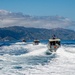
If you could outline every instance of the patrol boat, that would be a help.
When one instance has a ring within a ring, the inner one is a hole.
[[[38,40],[34,40],[33,43],[33,45],[37,45],[41,42]]]
[[[60,39],[49,39],[48,48],[50,52],[56,52],[56,51],[60,46]]]
[[[25,38],[24,40],[23,38],[22,42],[26,42]]]
[[[56,52],[57,50],[60,46],[60,39],[56,38],[51,38],[53,39],[49,39],[48,46],[48,50],[51,52]]]

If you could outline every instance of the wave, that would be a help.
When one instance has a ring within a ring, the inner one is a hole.
[[[47,55],[46,52],[48,50],[47,48],[47,44],[41,43],[38,45],[33,45],[32,43],[28,43],[19,42],[15,43],[9,46],[4,46],[0,47],[0,52],[3,52],[3,55],[0,55],[0,71],[1,75],[51,75],[49,74],[56,75],[60,75],[62,74],[67,75],[74,73],[75,75],[75,65],[74,67],[75,63],[75,56],[74,52],[75,48],[73,45],[61,45],[61,46],[57,51],[56,53],[52,53],[51,55]],[[16,52],[17,54],[17,55],[15,54]],[[23,51],[28,51],[26,52]],[[21,53],[22,52],[24,53]]]

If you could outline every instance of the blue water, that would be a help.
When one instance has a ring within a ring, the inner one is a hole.
[[[48,50],[47,46],[48,42],[48,40],[40,40],[40,44],[38,45],[33,45],[33,41],[28,41],[25,43],[26,42],[16,41],[12,41],[0,42],[0,75],[74,75],[75,73],[75,60],[74,62],[75,58],[75,40],[63,40],[61,41],[61,45],[59,49],[57,50],[58,51],[49,55],[46,54],[46,53]]]

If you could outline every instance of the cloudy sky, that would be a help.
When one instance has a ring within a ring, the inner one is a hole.
[[[51,28],[64,28],[75,29],[75,7],[74,9],[75,5],[75,0],[0,0],[0,27],[16,26],[22,26],[29,27],[44,28],[50,29]]]

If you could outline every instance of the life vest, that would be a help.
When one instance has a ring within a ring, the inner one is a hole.
[[[57,46],[54,46],[54,48],[57,48]]]

